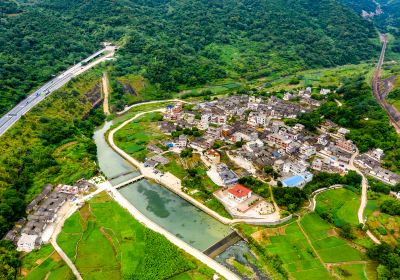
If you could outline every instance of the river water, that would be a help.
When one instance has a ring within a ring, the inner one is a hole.
[[[203,212],[174,193],[155,183],[145,180],[140,181],[123,187],[119,191],[130,203],[147,217],[170,232],[194,247],[202,251],[209,247],[232,232],[230,227],[221,223]],[[104,134],[111,126],[113,122],[106,122],[102,127],[95,131],[94,140],[97,146],[97,154],[100,170],[109,178],[126,173],[133,172],[111,181],[115,185],[131,178],[136,177],[139,173],[136,169],[113,150],[105,141]]]

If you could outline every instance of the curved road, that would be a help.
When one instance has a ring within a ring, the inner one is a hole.
[[[359,153],[358,148],[356,151],[351,157],[349,164],[349,169],[350,169],[358,173],[362,178],[362,183],[361,199],[360,206],[358,212],[358,219],[359,223],[364,225],[365,223],[364,215],[364,211],[367,205],[367,199],[368,201],[367,193],[368,185],[368,181],[364,174],[354,165],[354,161],[356,157],[357,157]],[[366,232],[367,236],[375,243],[378,244],[382,243],[368,230]]]

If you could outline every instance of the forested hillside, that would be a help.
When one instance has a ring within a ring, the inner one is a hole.
[[[372,0],[340,0],[343,4],[351,8],[360,15],[363,10],[369,13],[374,12],[379,4],[381,10],[381,14],[373,16],[370,20],[379,28],[381,32],[388,33],[388,32],[395,36],[396,41],[392,43],[390,48],[393,52],[400,53],[400,0],[380,0],[376,1]]]
[[[106,40],[118,42],[122,45],[113,75],[119,76],[138,72],[163,91],[176,91],[186,86],[190,87],[226,77],[253,78],[278,73],[286,74],[297,70],[315,67],[324,67],[358,62],[372,58],[378,53],[372,39],[378,37],[371,23],[364,20],[351,10],[340,5],[334,0],[313,1],[309,0],[212,0],[157,0],[141,1],[125,0],[121,1],[103,0],[86,1],[82,0],[39,0],[24,1],[19,8],[24,12],[12,16],[2,15],[0,19],[0,116],[31,90],[60,70],[100,47],[99,43]]]

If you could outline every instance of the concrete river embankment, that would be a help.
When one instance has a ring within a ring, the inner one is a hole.
[[[149,219],[188,244],[209,256],[216,259],[220,263],[229,269],[234,270],[232,266],[228,264],[228,258],[238,258],[249,251],[247,244],[233,231],[231,227],[220,222],[207,214],[168,189],[154,182],[142,178],[141,180],[127,185],[118,189],[119,193],[140,212]],[[111,148],[106,141],[104,135],[111,128],[112,122],[106,122],[103,126],[96,131],[94,136],[94,140],[97,146],[97,154],[100,169],[110,180],[113,186],[117,186],[122,183],[139,176],[140,172]],[[263,276],[259,279],[269,279],[257,270],[257,274]],[[242,274],[240,278],[247,279]],[[239,271],[234,271],[239,275]],[[231,252],[235,252],[234,256]],[[250,265],[246,263],[243,265]]]
[[[230,227],[219,222],[172,192],[156,183],[144,179],[128,185],[119,189],[119,191],[130,203],[147,217],[159,225],[197,249],[203,251],[233,232]],[[104,137],[104,133],[110,128],[112,122],[107,122],[105,125],[96,131],[94,137],[97,147],[97,154],[100,168],[105,175],[109,178],[118,177],[110,181],[113,185],[117,185],[132,178],[136,177],[141,174],[109,146]],[[124,174],[120,176],[117,175]]]

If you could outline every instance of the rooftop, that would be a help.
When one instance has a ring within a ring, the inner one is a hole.
[[[229,189],[228,188],[228,192],[232,194],[236,197],[241,198],[246,196],[252,191],[240,184],[237,184]]]
[[[287,187],[295,187],[299,185],[304,181],[304,177],[299,175],[295,175],[295,176],[290,177],[283,180],[282,179],[282,184]]]

